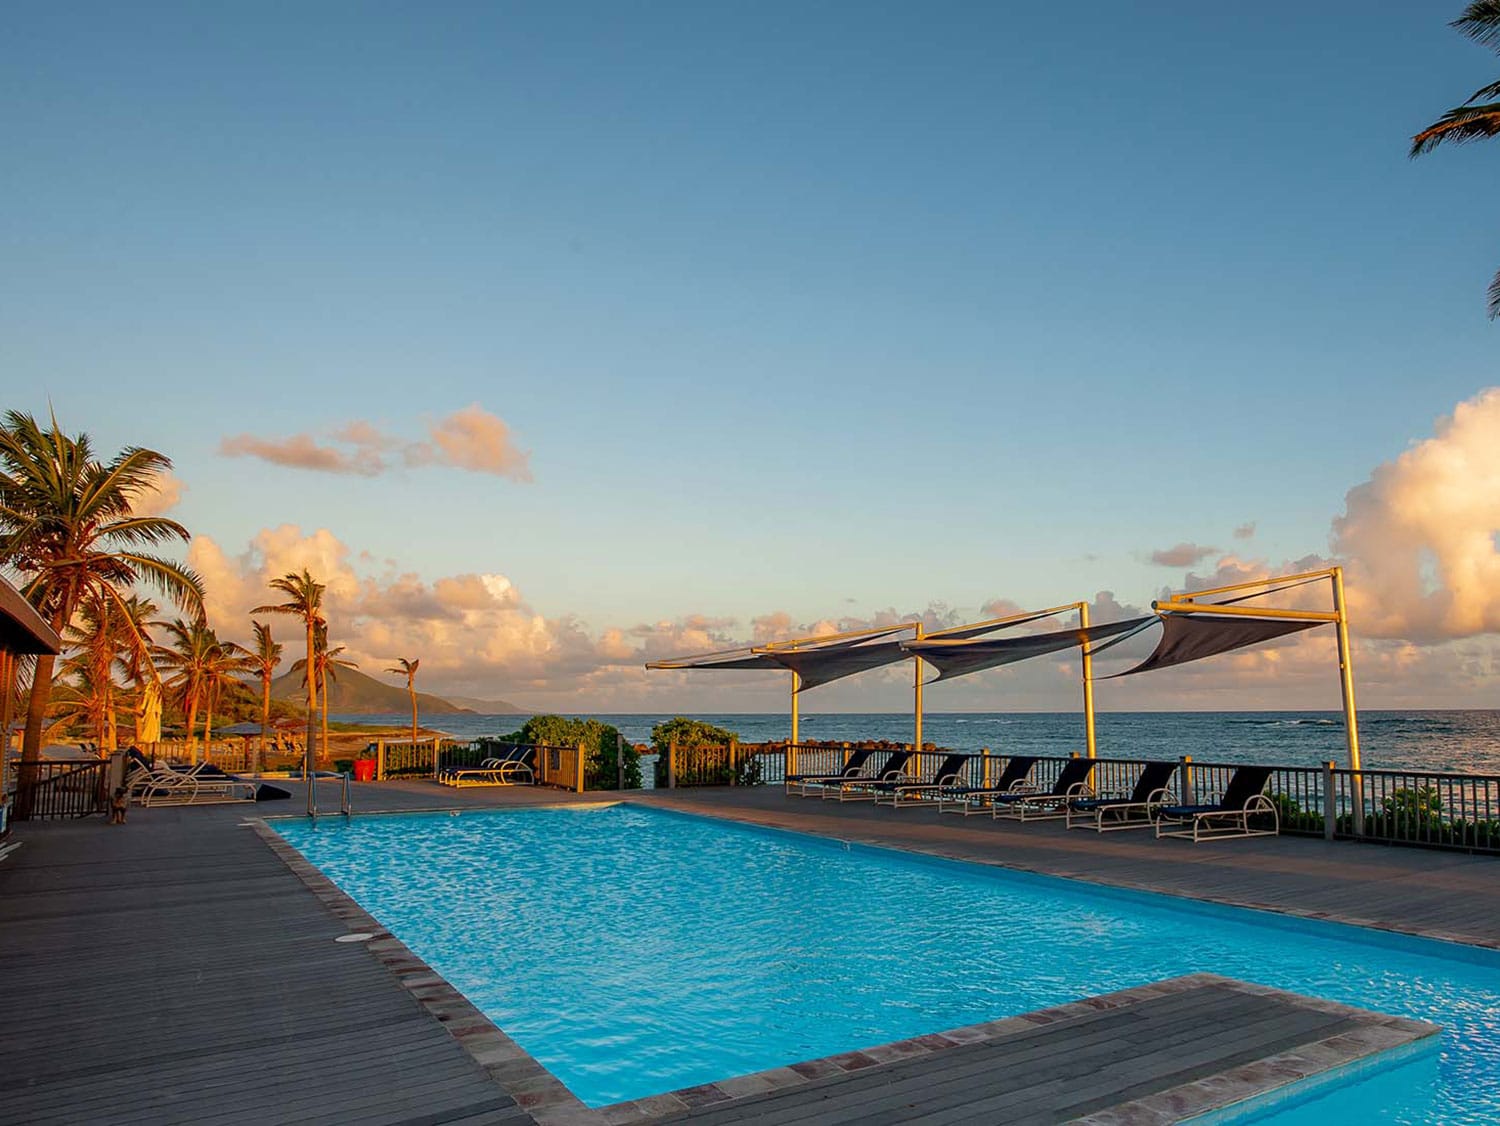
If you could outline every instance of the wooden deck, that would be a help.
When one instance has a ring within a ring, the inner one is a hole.
[[[0,865],[0,984],[5,1004],[0,1026],[0,1122],[33,1124],[71,1122],[521,1124],[533,1121],[360,945],[334,942],[348,930],[241,821],[252,806],[131,811],[128,825],[110,828],[100,818],[18,826],[22,847]]]
[[[1136,1099],[1129,1074],[1098,1082],[1028,1069],[1027,1059],[1089,1058],[1088,1075],[1110,1075],[1105,1044],[1120,1041],[1091,1011],[1064,1019],[1084,1038],[1064,1051],[1046,1040],[1063,1032],[1044,1021],[986,1043],[958,1040],[931,1056],[869,1060],[847,1072],[798,1075],[794,1091],[745,1077],[718,1084],[719,1096],[687,1092],[594,1112],[558,1092],[535,1062],[493,1046],[507,1043],[387,935],[365,944],[333,941],[371,923],[289,866],[245,822],[249,817],[300,812],[300,794],[285,804],[134,811],[123,829],[89,821],[18,826],[22,847],[0,864],[0,979],[8,1009],[0,1035],[0,1122],[131,1121],[146,1122],[619,1123],[686,1114],[716,1121],[914,1121],[930,1109],[934,1122],[990,1117],[1003,1105],[1047,1114],[1048,1099],[1066,1089],[1070,1114]],[[1036,871],[1391,927],[1500,947],[1500,870],[1495,859],[1287,838],[1198,845],[1127,833],[1101,837],[1048,824],[1024,826],[784,797],[778,788],[635,793],[629,800]],[[616,798],[518,789],[454,791],[425,782],[356,787],[356,811],[489,807]],[[1195,1044],[1207,1034],[1184,1013],[1166,1004],[1135,1012],[1131,1044],[1157,1036],[1167,1060],[1176,1034]],[[1340,1037],[1325,1017],[1265,1011],[1257,1059],[1286,1047],[1276,1036]],[[1234,1051],[1192,1065],[1217,1072],[1238,1066]],[[1254,1016],[1264,1001],[1218,997]],[[1162,1072],[1152,1078],[1157,1094],[1185,1074]]]

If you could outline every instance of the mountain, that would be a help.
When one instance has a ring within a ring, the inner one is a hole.
[[[448,697],[450,702],[480,714],[495,715],[531,715],[530,711],[503,700],[486,699],[464,696],[453,695]]]
[[[354,714],[385,713],[410,714],[410,698],[404,685],[387,684],[353,669],[339,669],[336,680],[329,683],[329,709],[331,713]],[[305,702],[306,691],[301,671],[284,673],[272,681],[272,695],[274,699]],[[431,715],[465,713],[471,709],[437,696],[418,691],[417,696],[419,713]]]

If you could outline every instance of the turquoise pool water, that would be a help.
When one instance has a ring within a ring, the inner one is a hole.
[[[1489,951],[1010,872],[669,812],[619,805],[606,807],[390,816],[275,824],[278,831],[592,1107],[1017,1013],[1189,972],[1208,971],[1440,1023],[1447,1029],[1435,1055],[1269,1112],[1275,1122],[1492,1123],[1500,1120],[1500,955]]]

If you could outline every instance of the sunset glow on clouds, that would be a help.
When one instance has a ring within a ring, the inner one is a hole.
[[[384,432],[369,422],[357,419],[334,429],[322,440],[305,433],[279,439],[242,434],[223,438],[218,451],[228,457],[251,457],[283,467],[329,473],[375,476],[396,468],[443,466],[506,478],[519,482],[532,481],[528,453],[517,448],[505,422],[474,403],[428,425],[427,440],[407,440]]]
[[[281,526],[262,530],[240,551],[198,535],[187,560],[206,580],[210,620],[229,637],[248,632],[249,608],[269,600],[268,579],[306,567],[325,584],[334,637],[363,668],[378,675],[397,656],[420,656],[430,690],[512,699],[526,706],[598,710],[778,708],[785,702],[786,678],[780,674],[644,671],[647,660],[918,619],[930,630],[1027,609],[999,594],[968,615],[941,603],[805,620],[773,608],[744,620],[698,611],[637,623],[584,623],[562,607],[547,613],[528,604],[512,578],[494,571],[427,578],[364,558],[330,530]],[[1496,671],[1492,633],[1500,632],[1500,395],[1500,388],[1475,396],[1437,424],[1434,435],[1374,469],[1369,480],[1349,490],[1346,511],[1332,522],[1332,552],[1279,561],[1223,552],[1186,541],[1150,553],[1154,564],[1185,569],[1180,579],[1134,602],[1103,590],[1090,601],[1091,621],[1103,622],[1146,613],[1149,597],[1346,564],[1356,646],[1356,668],[1365,706],[1458,702]],[[1144,678],[1101,683],[1104,704],[1111,707],[1332,707],[1337,700],[1331,630],[1316,630],[1211,661]],[[473,406],[433,424],[430,443],[403,443],[361,422],[336,433],[340,465],[445,464],[508,476],[523,470],[502,423]],[[941,708],[1070,708],[1076,706],[1076,660],[1034,661],[944,685],[933,704]],[[807,707],[900,709],[911,681],[904,664],[826,688]],[[1156,636],[1150,630],[1100,658],[1101,677],[1148,653]],[[1273,605],[1327,608],[1327,584],[1276,594]],[[281,455],[319,469],[328,448],[291,439],[276,447]],[[182,484],[169,476],[149,505],[163,512],[181,495]],[[1077,620],[1065,615],[1024,628],[1057,628]],[[1253,523],[1234,529],[1241,543],[1253,536]],[[277,634],[292,637],[296,629],[283,623]]]

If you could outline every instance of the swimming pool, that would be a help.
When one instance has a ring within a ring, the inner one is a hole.
[[[1329,1121],[1328,1100],[1338,1100],[1333,1120],[1384,1123],[1489,1123],[1500,1120],[1500,954],[1491,951],[994,869],[621,803],[597,807],[363,817],[351,821],[273,822],[277,831],[592,1107],[1032,1010],[1190,972],[1206,971],[1438,1023],[1446,1027],[1435,1059],[1376,1074],[1305,1104],[1275,1109],[1276,1122]]]

